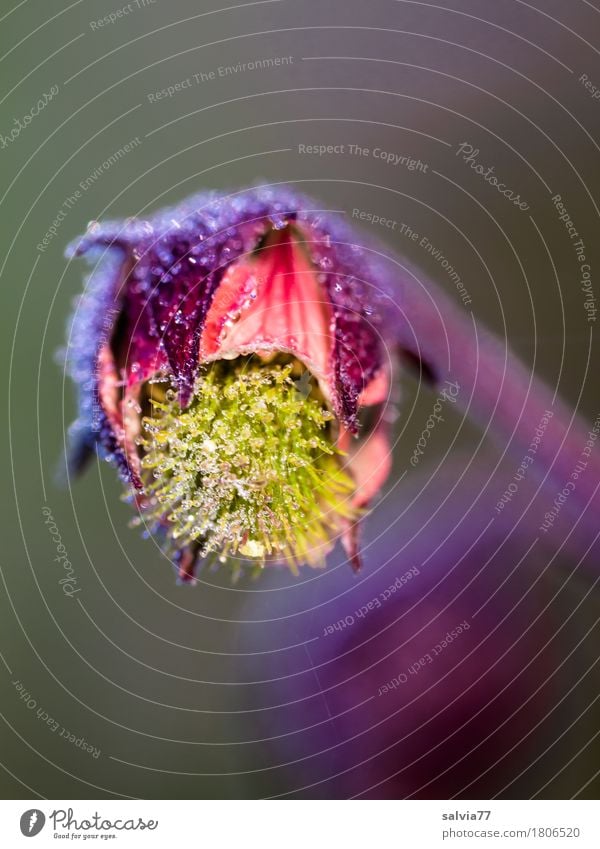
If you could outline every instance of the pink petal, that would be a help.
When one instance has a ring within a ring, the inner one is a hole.
[[[363,440],[356,440],[346,428],[342,428],[338,442],[338,447],[347,454],[345,468],[354,480],[356,487],[352,500],[353,507],[366,508],[381,489],[391,470],[392,464],[392,455],[388,432],[389,426],[382,418],[375,429]],[[348,525],[342,536],[342,543],[355,572],[359,571],[361,565],[359,553],[359,521]]]
[[[124,397],[121,401],[119,391],[120,383],[113,355],[108,343],[104,343],[99,351],[97,360],[98,376],[98,396],[100,404],[108,420],[117,443],[123,451],[131,477],[132,482],[136,488],[141,488],[140,475],[140,466],[135,439],[139,433],[140,423],[138,400],[140,384],[128,388]]]

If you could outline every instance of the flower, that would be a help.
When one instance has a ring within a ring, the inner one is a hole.
[[[67,362],[79,390],[79,415],[70,432],[72,467],[78,469],[96,445],[118,467],[138,507],[141,521],[160,534],[184,581],[193,578],[198,558],[223,561],[241,557],[257,563],[285,562],[294,570],[303,563],[319,566],[339,535],[355,569],[359,567],[357,528],[359,519],[382,485],[391,467],[385,410],[390,390],[391,357],[386,345],[391,329],[380,284],[385,276],[380,260],[360,247],[348,228],[289,191],[256,189],[228,196],[202,195],[148,219],[90,225],[86,234],[70,248],[69,255],[85,255],[95,264],[72,321]]]
[[[590,429],[511,353],[507,344],[479,325],[471,311],[457,306],[431,281],[344,224],[338,215],[320,211],[307,199],[281,187],[251,189],[229,195],[204,194],[149,218],[91,224],[86,234],[70,248],[69,256],[84,255],[95,264],[72,321],[66,363],[79,392],[79,414],[70,431],[72,469],[80,469],[96,445],[117,466],[132,492],[143,520],[164,538],[166,550],[173,554],[181,580],[193,579],[197,558],[250,558],[259,566],[283,560],[294,570],[302,563],[320,564],[339,536],[356,571],[359,567],[358,520],[380,490],[390,471],[391,372],[395,359],[400,359],[439,393],[434,413],[451,390],[453,406],[475,421],[518,461],[533,450],[532,476],[554,488],[562,510],[578,522],[577,539],[585,551],[598,535],[600,455],[592,450],[600,429],[600,416]]]

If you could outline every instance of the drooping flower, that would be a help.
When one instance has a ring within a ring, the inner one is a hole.
[[[183,580],[192,578],[198,557],[246,558],[261,564],[284,561],[294,569],[302,563],[320,564],[339,536],[355,569],[360,565],[357,532],[360,517],[382,487],[391,467],[388,432],[392,366],[397,355],[440,393],[450,380],[457,406],[519,460],[536,445],[532,474],[554,490],[565,513],[577,518],[580,545],[591,545],[598,532],[600,457],[593,449],[600,421],[591,430],[512,354],[505,343],[480,326],[471,312],[453,304],[435,284],[347,226],[338,214],[323,212],[307,199],[281,187],[252,189],[229,195],[205,194],[148,218],[91,225],[69,254],[86,255],[94,267],[71,323],[67,363],[79,392],[79,415],[71,429],[72,467],[79,469],[96,444],[118,467],[150,529],[162,535]]]
[[[245,558],[260,564],[283,561],[295,569],[304,562],[319,566],[338,536],[342,539],[354,568],[359,568],[357,530],[360,517],[390,471],[385,405],[390,389],[389,319],[382,308],[381,263],[359,247],[347,228],[313,208],[310,202],[289,192],[258,189],[230,196],[204,195],[149,219],[93,225],[70,250],[71,256],[84,254],[95,264],[72,321],[68,360],[71,375],[79,387],[79,417],[71,428],[72,462],[79,467],[95,444],[117,465],[139,508],[141,521],[160,534],[177,563],[181,580],[192,578],[197,558]]]

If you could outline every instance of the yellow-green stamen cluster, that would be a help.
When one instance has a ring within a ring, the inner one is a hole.
[[[152,520],[169,524],[167,533],[176,548],[196,541],[203,557],[215,551],[223,561],[233,555],[264,563],[269,560],[284,561],[294,568],[302,563],[322,564],[331,537],[340,531],[344,519],[356,519],[356,510],[349,505],[354,483],[340,467],[340,459],[332,440],[332,416],[319,398],[306,394],[292,378],[292,365],[266,365],[256,358],[231,362],[217,362],[207,367],[197,380],[193,401],[182,411],[170,390],[163,400],[151,399],[153,416],[143,419],[142,461],[150,503],[147,515]]]

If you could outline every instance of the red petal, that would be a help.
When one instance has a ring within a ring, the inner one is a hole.
[[[291,228],[272,232],[258,252],[234,263],[226,272],[210,307],[201,339],[201,359],[206,360],[252,353],[288,352],[300,359],[315,376],[328,400],[332,400],[334,379],[332,355],[334,340],[331,327],[333,318],[330,301],[317,278],[317,272]]]

